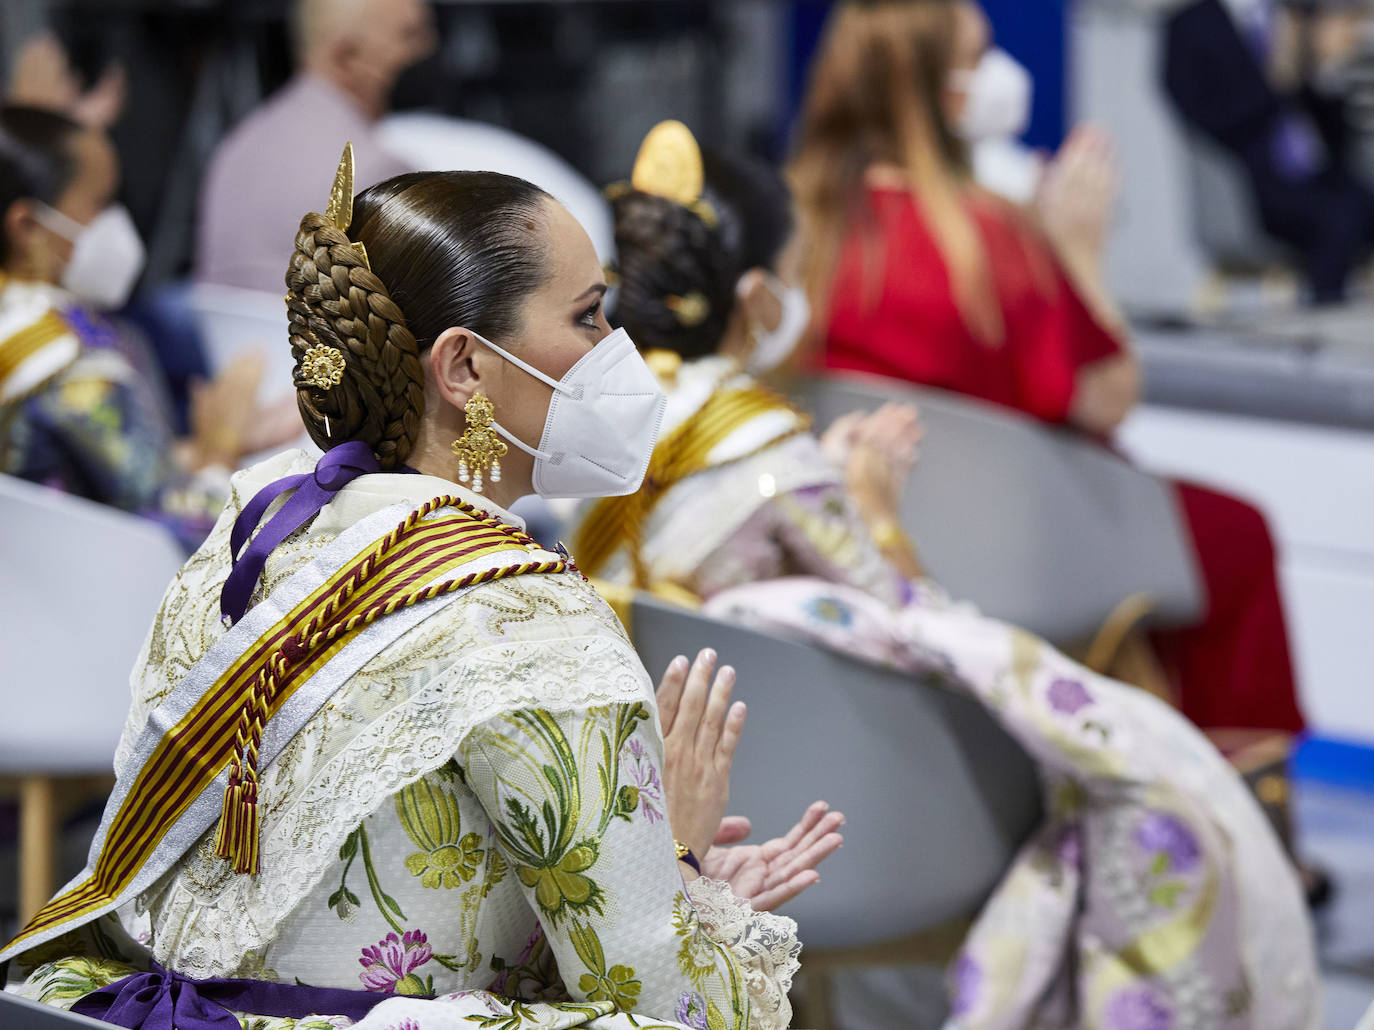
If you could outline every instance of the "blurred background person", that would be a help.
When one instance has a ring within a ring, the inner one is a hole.
[[[1374,249],[1374,191],[1359,177],[1360,137],[1353,129],[1347,108],[1350,92],[1344,74],[1367,36],[1368,11],[1363,4],[1322,0],[1191,0],[1170,13],[1164,27],[1164,83],[1175,110],[1187,125],[1223,147],[1242,164],[1264,229],[1299,253],[1312,302],[1333,304],[1344,300],[1351,275]]]
[[[431,53],[435,42],[430,12],[424,0],[297,0],[291,18],[298,66],[295,76],[232,130],[215,149],[206,172],[199,205],[195,275],[199,281],[272,292],[281,291],[281,255],[289,251],[294,217],[330,185],[334,169],[330,156],[348,139],[354,143],[358,182],[373,183],[411,169],[378,140],[373,126],[388,111],[391,92],[402,72]]]
[[[952,601],[925,574],[901,526],[898,502],[920,438],[912,410],[894,406],[837,423],[818,441],[797,409],[760,386],[746,368],[765,369],[788,356],[806,328],[805,299],[784,256],[792,236],[791,201],[784,183],[767,166],[708,152],[703,160],[684,125],[660,124],[646,139],[629,186],[613,187],[619,288],[614,312],[660,375],[669,405],[644,483],[636,494],[585,503],[571,543],[582,571],[623,586],[691,592],[715,617],[805,638],[919,678],[936,674],[947,688],[973,696],[1034,758],[1048,787],[1044,822],[980,914],[954,967],[951,1007],[961,1027],[1129,1025],[1117,1017],[1141,1004],[1160,1012],[1192,1012],[1188,977],[1204,977],[1218,994],[1255,990],[1250,1002],[1277,1026],[1319,1005],[1309,931],[1297,880],[1272,830],[1225,761],[1180,715],[1138,690],[1093,674],[1027,633]],[[1167,826],[1199,861],[1171,870],[1179,894],[1160,904],[1158,874],[1116,883],[1116,863],[1132,863],[1135,846],[1111,827]],[[1197,930],[1169,963],[1189,969],[1181,978],[1145,962],[1132,970],[1094,961],[1098,950],[1115,953],[1171,923],[1182,909],[1194,912]],[[1254,961],[1253,941],[1279,934],[1291,950]],[[1076,733],[1071,718],[1088,710],[1101,735]],[[1266,986],[1282,972],[1297,982],[1281,997]],[[1213,890],[1229,900],[1218,908],[1199,900]],[[1063,789],[1082,794],[1072,806],[1056,800]],[[1254,921],[1262,910],[1277,920],[1267,931]],[[1138,736],[1123,731],[1130,724],[1150,727]]]
[[[1047,170],[1033,219],[973,184],[962,127],[967,112],[987,102],[978,92],[991,38],[986,17],[972,0],[890,0],[838,5],[816,60],[791,166],[807,239],[805,276],[828,368],[879,374],[964,393],[1107,439],[1139,397],[1139,368],[1131,351],[1128,327],[1106,284],[1101,258],[1115,192],[1110,148],[1097,130],[1077,129]],[[1156,636],[1183,711],[1202,728],[1248,728],[1296,733],[1303,729],[1276,572],[1274,546],[1261,513],[1234,497],[1182,482],[1177,487],[1206,589],[1207,618],[1195,628]]]
[[[123,305],[142,268],[143,246],[125,210],[113,201],[119,178],[116,156],[105,133],[49,111],[7,105],[0,110],[0,263],[0,442],[4,472],[164,521],[191,548],[207,533],[228,490],[228,476],[241,456],[286,441],[298,430],[290,418],[266,418],[252,401],[259,373],[256,362],[243,362],[195,391],[191,435],[177,440],[161,374],[140,337],[102,312]]]

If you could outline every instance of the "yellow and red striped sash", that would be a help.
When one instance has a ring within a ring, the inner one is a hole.
[[[640,491],[628,496],[603,499],[594,505],[575,536],[573,549],[580,571],[594,577],[623,545],[629,553],[636,588],[651,587],[649,571],[643,567],[641,555],[643,527],[655,505],[670,488],[685,479],[712,466],[709,460],[711,453],[734,432],[760,416],[775,411],[797,412],[783,397],[758,385],[737,389],[715,391],[698,411],[662,438],[656,446]],[[747,452],[730,458],[736,462],[809,429],[809,419],[799,414],[795,425]]]
[[[262,727],[365,627],[400,610],[489,581],[522,574],[563,572],[569,565],[563,560],[524,561],[505,566],[490,563],[499,552],[539,551],[538,545],[522,532],[452,497],[439,497],[411,513],[400,525],[344,564],[265,631],[257,634],[174,725],[161,735],[147,759],[134,771],[127,791],[117,789],[103,823],[109,824],[100,851],[84,875],[44,906],[0,954],[1,959],[83,923],[116,906],[162,842],[196,800],[217,784],[227,769],[241,771],[255,759]],[[208,825],[179,828],[179,836],[203,834]],[[240,871],[256,871],[256,844],[253,840],[252,870],[239,863]],[[169,865],[177,856],[162,854],[159,861]]]

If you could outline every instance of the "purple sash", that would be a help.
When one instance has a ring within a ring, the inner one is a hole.
[[[240,1030],[240,1023],[230,1010],[256,1015],[299,1019],[309,1015],[344,1016],[358,1022],[375,1006],[393,994],[241,979],[216,978],[197,980],[170,971],[153,962],[151,971],[128,976],[78,1000],[71,1011],[131,1030]]]

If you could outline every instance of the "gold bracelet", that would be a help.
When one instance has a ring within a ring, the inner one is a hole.
[[[701,871],[699,862],[689,846],[675,839],[674,841],[676,857],[678,861],[683,862],[693,868],[696,873],[700,875]]]
[[[887,553],[897,548],[910,548],[910,543],[904,530],[896,520],[888,518],[881,521],[871,528],[871,535],[874,542],[881,552]]]

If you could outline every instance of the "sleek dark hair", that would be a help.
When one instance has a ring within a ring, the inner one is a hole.
[[[50,205],[54,205],[74,180],[78,170],[78,162],[71,143],[85,129],[81,124],[63,115],[41,109],[16,105],[2,105],[0,109],[0,217],[19,199],[35,199]],[[0,233],[0,264],[11,258],[11,242]]]
[[[413,446],[423,412],[423,376],[418,355],[447,329],[460,324],[496,341],[520,329],[524,300],[549,279],[543,204],[550,195],[524,180],[492,172],[456,171],[409,173],[380,182],[355,197],[351,227],[346,235],[316,212],[303,217],[285,281],[298,403],[310,436],[324,449],[353,439],[369,443],[384,469],[402,465]],[[303,380],[302,358],[318,342],[344,354],[343,382],[324,390]],[[357,241],[366,247],[369,268],[351,244]]]
[[[619,286],[614,316],[642,349],[667,348],[688,359],[715,353],[734,308],[738,279],[752,267],[773,270],[792,229],[791,198],[779,172],[760,161],[710,152],[703,154],[705,175],[704,206],[689,208],[658,196],[630,189],[613,198]]]

